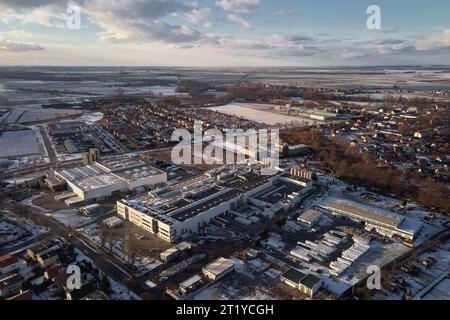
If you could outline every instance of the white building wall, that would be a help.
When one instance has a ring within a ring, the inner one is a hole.
[[[150,176],[146,178],[137,180],[132,182],[128,183],[128,190],[132,190],[139,187],[148,185],[152,185],[164,182],[168,181],[167,180],[167,175],[164,171],[163,173],[156,175]]]

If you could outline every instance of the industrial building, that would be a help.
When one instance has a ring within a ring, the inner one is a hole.
[[[223,277],[228,274],[234,270],[234,263],[232,260],[221,257],[207,265],[202,268],[202,272],[205,277],[211,280],[217,280]]]
[[[184,295],[186,295],[192,292],[193,292],[200,287],[203,283],[202,279],[199,275],[195,275],[179,284],[179,288],[180,292]]]
[[[383,235],[390,236],[390,237],[397,236],[412,241],[423,226],[421,222],[410,219],[403,216],[387,210],[354,200],[335,198],[331,197],[326,199],[321,203],[317,205],[318,210],[338,216],[344,216],[356,221],[365,223],[366,230],[374,230]]]
[[[127,190],[133,190],[139,187],[149,185],[153,185],[167,181],[167,174],[163,171],[153,167],[140,160],[121,155],[122,156],[109,157],[89,165],[59,171],[55,171],[55,175],[66,182],[69,188],[75,195],[75,196],[66,200],[66,204],[70,205],[78,202],[104,198],[109,196],[115,192]]]
[[[254,206],[260,208],[263,215],[273,216],[279,211],[295,205],[300,197],[311,189],[311,181],[303,180],[284,174],[273,176],[262,175],[256,168],[244,166],[232,167],[234,168],[223,167],[209,172],[203,176],[168,187],[162,188],[132,199],[124,199],[117,202],[118,215],[169,242],[174,242],[198,231],[216,217],[222,214],[227,213],[245,203],[250,203]]]
[[[310,209],[301,214],[297,219],[298,222],[304,226],[308,228],[311,228],[315,226],[320,219],[322,215],[322,213],[316,210]]]
[[[181,251],[179,250],[175,247],[172,247],[160,253],[160,260],[164,262],[169,262],[176,258],[180,255]]]
[[[123,220],[122,220],[119,218],[114,216],[109,218],[103,220],[103,222],[108,228],[114,228],[119,226],[123,224]]]
[[[303,293],[312,298],[322,285],[323,281],[315,276],[310,274],[305,274],[295,269],[291,268],[284,273],[280,278],[281,282],[282,282],[298,290]]]

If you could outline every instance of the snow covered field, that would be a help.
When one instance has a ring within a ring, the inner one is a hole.
[[[17,107],[12,110],[3,118],[2,122],[6,124],[23,123],[33,122],[38,121],[44,121],[53,119],[63,117],[79,114],[82,112],[78,110],[66,109],[55,109],[35,107],[27,107],[29,108],[21,107]]]
[[[300,125],[310,125],[314,123],[314,121],[293,116],[286,115],[274,113],[267,111],[274,107],[274,105],[266,104],[238,103],[231,103],[226,105],[218,107],[212,107],[208,109],[225,114],[244,118],[245,119],[257,122],[266,124],[271,126],[278,125],[290,125],[294,123]]]

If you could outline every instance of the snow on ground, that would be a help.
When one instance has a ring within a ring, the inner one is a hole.
[[[138,255],[134,258],[133,265],[137,270],[137,275],[144,274],[160,266],[163,263],[156,258],[145,256]],[[112,241],[111,244],[107,241],[103,244],[104,248],[123,260],[129,262],[130,259],[123,249],[123,245],[121,241]],[[101,247],[102,242],[99,236],[99,229],[97,224],[93,224],[77,230],[83,233],[93,242],[97,245]]]
[[[74,209],[66,209],[64,210],[60,210],[53,213],[46,213],[46,215],[55,219],[67,226],[71,228],[77,228],[84,224],[85,224],[91,221],[90,217],[83,216],[78,213],[78,210]]]
[[[98,121],[100,121],[104,117],[103,113],[99,112],[86,112],[80,117],[75,120],[76,121],[80,121],[84,122],[88,124],[93,124]],[[74,120],[69,120],[72,121]]]
[[[266,124],[269,125],[289,125],[293,123],[302,123],[306,125],[310,125],[316,122],[314,121],[298,117],[274,113],[275,112],[265,111],[272,109],[274,105],[261,104],[243,103],[231,103],[226,105],[218,107],[212,107],[208,109],[228,115],[236,116],[241,117],[248,120]]]
[[[280,276],[281,276],[283,272],[279,270],[272,268],[269,269],[264,272],[264,274],[271,278],[276,279]]]
[[[5,244],[1,247],[6,248],[18,245],[21,242],[27,241],[31,240],[48,231],[43,227],[37,226],[27,221],[21,219],[11,212],[4,211],[3,215],[5,219],[0,218],[0,233],[4,233],[6,234],[10,233],[17,234],[9,241],[5,241]],[[22,236],[26,235],[26,237]],[[25,233],[28,232],[28,234]]]
[[[110,277],[108,275],[108,279],[110,283],[111,292],[107,295],[113,300],[141,300],[141,298],[133,292],[129,290],[126,286],[116,281]],[[77,261],[80,261],[85,260],[89,262],[93,265],[95,265],[94,261],[93,261],[80,250],[77,248],[75,248],[75,252],[77,253]]]

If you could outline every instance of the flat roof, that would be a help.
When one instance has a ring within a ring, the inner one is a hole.
[[[206,271],[215,275],[219,275],[230,268],[234,267],[234,263],[232,260],[224,258],[225,257],[220,257],[207,265],[203,267]]]
[[[313,222],[322,215],[322,213],[316,210],[310,209],[301,214],[296,220],[309,222],[311,223]]]
[[[298,284],[306,275],[303,273],[293,268],[291,268],[285,272],[282,276],[288,280]]]
[[[120,155],[122,156],[117,156],[109,158],[102,158],[98,163],[112,172],[126,170],[145,165],[145,162],[144,162],[140,160],[129,157],[125,155]]]
[[[24,281],[24,279],[20,274],[16,273],[15,274],[4,276],[6,277],[0,278],[0,289],[3,289],[20,282]]]
[[[122,156],[111,159],[103,160],[100,162],[90,165],[57,171],[55,172],[69,182],[72,183],[84,191],[87,191],[107,186],[124,182],[129,183],[147,178],[153,176],[164,174],[164,171],[155,168],[142,161]]]
[[[188,288],[200,281],[201,281],[202,278],[198,275],[195,275],[182,282],[180,285],[181,288]]]
[[[278,202],[282,200],[287,196],[293,193],[297,193],[301,191],[304,187],[288,181],[282,180],[284,181],[275,181],[271,186],[266,189],[262,190],[259,194],[253,197],[261,201],[267,202],[272,204],[276,204]]]
[[[235,178],[225,184],[226,186],[238,189],[244,192],[254,189],[268,182],[273,176],[264,175],[260,175],[249,171],[242,174],[238,174]]]
[[[300,285],[301,284],[309,288],[313,288],[313,287],[322,280],[312,274],[308,274],[300,281]]]
[[[381,208],[358,202],[346,199],[329,198],[319,205],[326,209],[340,213],[345,213],[353,215],[358,217],[366,221],[374,221],[379,223],[388,225],[392,227],[397,228],[405,218],[397,214]]]
[[[143,166],[139,167],[129,168],[119,172],[114,172],[115,175],[127,181],[127,182],[136,181],[148,178],[149,177],[164,174],[164,171],[158,169],[145,164]]]
[[[301,272],[296,269],[292,268],[291,268],[285,272],[282,276],[288,280],[293,282],[297,284],[303,285],[309,288],[313,288],[313,287],[322,280],[311,274],[306,274]]]
[[[215,175],[209,176],[205,175],[188,180],[168,187],[164,187],[143,195],[128,200],[124,199],[121,202],[153,218],[169,224],[186,221],[200,214],[237,197],[243,193],[270,181],[274,177],[260,175],[245,169],[228,171],[231,179],[224,182],[219,179]]]
[[[234,198],[241,193],[239,190],[232,189],[228,189],[223,193],[218,194],[206,201],[203,201],[193,206],[180,211],[175,212],[174,214],[170,214],[169,216],[177,220],[181,221],[185,221],[191,218],[196,216],[201,213],[206,211]]]

